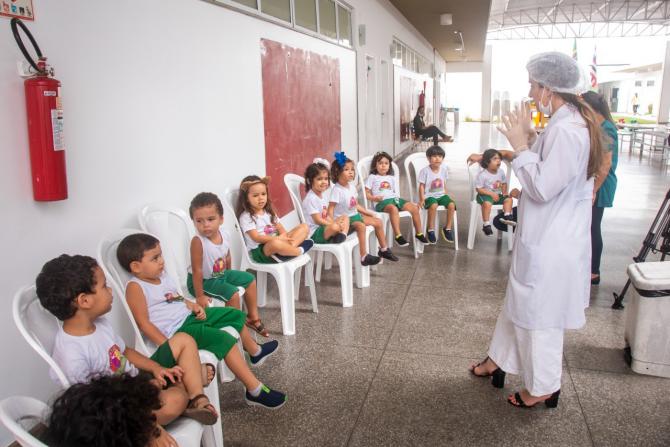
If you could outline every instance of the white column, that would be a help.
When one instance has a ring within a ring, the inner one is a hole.
[[[669,119],[670,103],[670,40],[666,44],[666,49],[662,72],[660,97],[657,112],[659,123],[668,123]]]
[[[490,121],[491,117],[491,83],[492,61],[492,49],[491,45],[486,45],[484,52],[482,66],[482,80],[481,113],[481,119],[484,121]]]

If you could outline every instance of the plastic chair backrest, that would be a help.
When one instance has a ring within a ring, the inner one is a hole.
[[[122,239],[131,234],[141,232],[141,230],[135,229],[121,229],[104,237],[100,242],[98,246],[97,257],[98,262],[111,286],[117,302],[121,302],[131,323],[135,336],[135,348],[145,355],[151,355],[156,348],[149,340],[144,338],[125,299],[125,287],[131,276],[119,263],[117,259],[116,253],[118,246]]]
[[[370,208],[365,191],[365,182],[370,173],[371,163],[374,156],[368,156],[361,159],[357,164],[357,173],[361,187],[364,206],[366,209]],[[398,165],[392,160],[392,165],[394,173],[395,182],[399,193],[400,185],[400,174]]]
[[[26,286],[18,290],[14,297],[13,304],[13,315],[14,321],[19,331],[27,342],[47,363],[54,372],[63,388],[68,388],[70,384],[62,370],[51,356],[53,348],[55,337],[60,328],[60,323],[58,319],[48,311],[43,308],[36,294],[36,290],[34,285],[30,286]]]
[[[235,213],[235,206],[240,192],[238,188],[233,189],[227,189],[223,195],[223,202],[225,216],[232,216],[234,227],[231,237],[236,240],[236,244],[232,242],[231,247],[232,256],[236,258],[244,257],[247,265],[251,265],[251,260],[249,254],[249,252],[246,247],[246,243],[244,239],[244,235],[239,224],[239,221]],[[238,246],[241,253],[234,253]]]
[[[413,202],[418,202],[418,195],[419,181],[418,176],[420,171],[429,164],[427,159],[424,153],[415,153],[408,156],[405,160],[405,169],[409,184],[410,200]]]
[[[300,186],[305,184],[304,178],[296,174],[291,173],[287,173],[284,177],[284,182],[289,192],[290,197],[294,208],[295,209],[301,223],[305,223],[306,221],[302,205],[301,194]]]
[[[156,235],[161,243],[166,270],[171,277],[176,279],[182,293],[187,292],[187,272],[190,265],[190,246],[191,240],[195,235],[195,229],[189,215],[184,210],[176,208],[166,208],[155,205],[147,205],[141,209],[138,216],[140,225],[143,231]]]
[[[28,429],[23,427],[22,423],[33,422],[44,422],[48,409],[47,405],[43,402],[31,397],[19,396],[13,396],[0,401],[0,422],[11,432],[15,439],[21,445],[25,447],[49,447],[40,441],[29,433]]]

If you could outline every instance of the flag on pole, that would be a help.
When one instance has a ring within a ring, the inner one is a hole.
[[[597,89],[597,73],[596,52],[596,48],[594,45],[594,50],[592,63],[590,66],[590,74],[591,86],[593,90]]]
[[[577,60],[577,49],[576,38],[573,38],[572,59]]]

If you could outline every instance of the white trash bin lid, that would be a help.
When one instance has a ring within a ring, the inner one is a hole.
[[[643,297],[646,291],[657,291],[652,296],[663,296],[670,295],[670,262],[646,262],[630,264],[628,268],[628,274],[632,284]]]

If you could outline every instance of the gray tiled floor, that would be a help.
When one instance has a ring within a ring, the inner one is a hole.
[[[428,247],[422,257],[415,261],[409,249],[396,250],[401,259],[397,264],[386,263],[373,272],[370,289],[354,289],[354,307],[342,309],[337,268],[325,273],[317,289],[320,313],[312,313],[304,288],[296,311],[296,336],[282,337],[277,299],[270,299],[261,315],[280,344],[279,352],[256,372],[263,381],[288,393],[288,403],[276,413],[245,406],[242,386],[237,382],[222,386],[222,408],[226,446],[406,446],[465,445],[670,446],[670,380],[633,374],[622,359],[624,312],[611,310],[612,292],[619,291],[626,279],[625,269],[636,253],[670,183],[670,179],[658,160],[620,154],[619,183],[615,207],[606,211],[603,226],[605,243],[601,286],[593,288],[586,328],[566,334],[564,372],[561,398],[558,409],[517,410],[505,402],[506,395],[519,387],[519,380],[512,375],[503,391],[492,388],[487,381],[470,376],[466,367],[484,356],[504,295],[509,258],[504,242],[478,234],[474,251],[466,248],[469,213],[465,159],[468,154],[498,143],[496,134],[485,125],[462,124],[458,142],[445,146],[451,179],[448,185],[459,206],[461,251],[457,252],[443,243]]]

